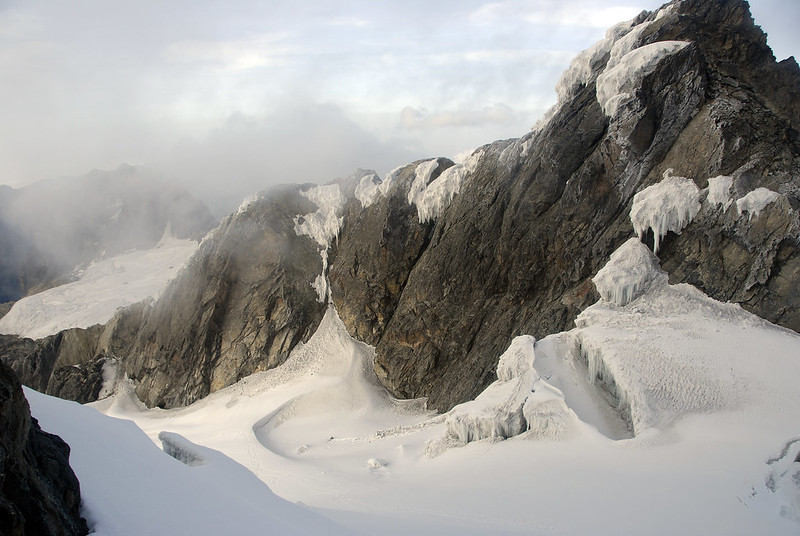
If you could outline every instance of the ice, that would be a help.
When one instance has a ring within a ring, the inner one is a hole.
[[[743,215],[746,211],[748,214],[748,221],[757,216],[765,207],[778,199],[781,195],[764,187],[759,187],[741,198],[736,200],[736,205],[739,215]]]
[[[623,307],[637,298],[655,283],[666,284],[667,275],[659,268],[657,258],[638,238],[631,238],[611,255],[609,261],[596,275],[592,280],[604,301]]]
[[[504,354],[500,357],[497,368],[497,376],[499,381],[506,382],[524,376],[533,370],[535,337],[528,335],[514,338],[511,344]]]
[[[566,102],[578,88],[588,85],[594,70],[610,51],[615,42],[630,31],[632,27],[631,21],[617,24],[608,30],[604,39],[597,42],[589,48],[582,51],[574,58],[557,83],[556,88],[559,104]]]
[[[340,215],[342,209],[347,199],[342,195],[338,184],[316,186],[300,193],[318,207],[316,211],[302,216],[295,217],[295,232],[299,235],[306,235],[312,238],[323,248],[327,249],[334,238],[338,235],[343,219]]]
[[[475,441],[505,439],[529,432],[529,436],[541,439],[560,437],[567,432],[575,415],[565,406],[563,393],[541,378],[534,367],[535,355],[535,337],[528,335],[514,337],[509,347],[500,358],[497,370],[498,379],[483,391],[475,400],[458,405],[447,414],[447,431],[444,437],[437,440],[429,446],[429,453],[438,454],[442,449],[441,445],[450,446],[463,445]]]
[[[132,251],[92,264],[82,272],[78,280],[20,299],[0,321],[0,333],[39,339],[69,328],[84,328],[108,322],[119,309],[149,298],[155,298],[178,273],[198,247],[197,241],[165,238],[155,248],[139,251]]]
[[[630,216],[635,231],[641,240],[648,228],[652,230],[654,237],[654,252],[658,253],[661,239],[670,231],[678,234],[689,224],[699,211],[700,207],[699,197],[700,191],[691,179],[671,175],[673,169],[669,169],[664,172],[663,180],[639,192],[634,196]]]
[[[306,235],[312,238],[321,246],[320,253],[322,261],[322,271],[311,284],[317,293],[319,302],[324,303],[330,299],[330,286],[327,279],[328,259],[328,251],[331,241],[338,236],[344,218],[340,215],[347,200],[341,193],[338,183],[328,185],[316,186],[300,193],[318,207],[315,212],[296,216],[294,220],[294,230],[297,235]]]
[[[161,441],[164,452],[187,466],[195,466],[202,465],[205,461],[202,455],[193,443],[190,442],[178,434],[169,432],[160,432],[157,438]]]
[[[723,205],[723,212],[727,210],[733,202],[730,191],[733,182],[733,178],[729,176],[716,176],[718,177],[709,178],[707,201],[715,206]]]
[[[425,223],[434,219],[449,205],[454,196],[458,194],[466,178],[476,170],[483,150],[474,151],[460,163],[446,169],[438,177],[428,184],[428,180],[435,167],[436,159],[419,165],[416,171],[416,176],[408,196],[408,201],[416,206],[420,223]]]
[[[355,191],[355,195],[361,204],[363,208],[365,208],[371,205],[379,194],[379,188],[382,182],[376,174],[369,174],[361,178],[359,183],[356,187]]]
[[[661,61],[685,48],[690,43],[681,41],[660,41],[630,51],[620,58],[613,66],[609,67],[597,78],[596,91],[597,98],[607,117],[614,118],[622,105],[632,99],[635,91],[641,84],[644,78],[655,71]]]

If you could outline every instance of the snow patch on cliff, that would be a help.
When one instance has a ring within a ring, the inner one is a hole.
[[[376,174],[369,174],[361,178],[359,184],[356,186],[354,194],[361,204],[363,208],[370,206],[374,201],[376,197],[379,193],[379,189],[382,182]]]
[[[662,181],[644,189],[634,196],[630,216],[635,231],[641,240],[647,230],[651,229],[654,235],[654,253],[658,252],[661,239],[670,231],[679,234],[692,220],[700,210],[700,205],[699,201],[700,191],[692,180],[684,177],[671,176],[673,169],[668,169],[665,173]]]
[[[708,194],[707,201],[716,207],[722,205],[723,209],[723,212],[727,210],[733,202],[731,196],[731,187],[733,182],[733,178],[729,176],[716,176],[718,177],[709,178],[708,185]]]
[[[690,43],[682,41],[662,41],[649,44],[632,50],[613,63],[609,61],[610,66],[597,78],[596,91],[597,98],[602,107],[605,114],[610,118],[616,117],[621,106],[632,99],[637,88],[641,86],[642,80],[654,71],[663,60],[685,48]],[[626,50],[628,45],[627,40],[617,44],[627,46],[621,47],[620,53]]]
[[[344,219],[340,215],[347,199],[342,195],[338,183],[321,186],[316,186],[300,193],[318,207],[315,212],[296,216],[294,220],[294,230],[297,235],[306,235],[313,239],[321,246],[320,253],[322,260],[322,271],[311,284],[318,295],[318,300],[321,304],[330,299],[330,286],[327,279],[328,259],[328,251],[331,241],[337,237]]]
[[[758,216],[761,211],[780,197],[780,194],[764,187],[760,187],[750,192],[746,195],[736,201],[736,205],[739,215],[743,215],[746,211],[748,214],[748,220]]]
[[[408,201],[416,206],[420,223],[425,223],[435,219],[450,204],[452,200],[459,192],[466,178],[476,170],[482,150],[475,150],[461,162],[446,169],[433,181],[429,182],[430,175],[436,168],[436,160],[424,162],[418,166],[415,172],[416,176],[408,195]]]

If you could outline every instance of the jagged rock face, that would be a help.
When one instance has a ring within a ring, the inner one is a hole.
[[[221,224],[201,246],[179,278],[173,281],[153,307],[147,311],[133,349],[124,362],[124,370],[135,383],[137,394],[149,406],[169,407],[188,404],[257,371],[271,368],[285,361],[294,345],[310,337],[324,314],[325,305],[319,302],[311,284],[322,271],[322,262],[317,244],[306,236],[298,236],[294,229],[296,216],[312,212],[317,208],[300,194],[300,186],[276,188],[264,194]]]
[[[8,367],[0,363],[0,535],[82,535],[88,533],[86,521],[80,517],[80,489],[78,481],[69,465],[69,446],[58,437],[42,431],[35,419],[31,418],[29,407],[24,397],[19,381]]]
[[[614,250],[632,235],[629,211],[633,194],[660,180],[669,167],[705,188],[710,177],[732,175],[734,186],[730,194],[734,201],[761,185],[784,195],[754,218],[704,202],[700,215],[678,237],[671,232],[663,241],[660,257],[672,280],[693,283],[717,299],[740,301],[744,307],[791,328],[800,329],[797,246],[798,148],[796,103],[785,99],[800,87],[800,70],[785,63],[777,65],[742,1],[708,2],[679,2],[665,12],[640,16],[629,34],[627,51],[654,45],[640,52],[671,47],[615,107],[597,101],[596,80],[611,61],[624,65],[623,54],[598,53],[587,77],[569,86],[552,118],[538,130],[518,140],[483,147],[480,162],[431,231],[406,217],[401,226],[383,216],[383,228],[348,230],[352,227],[381,225],[375,208],[348,215],[331,275],[334,299],[351,334],[376,345],[376,373],[391,391],[403,397],[428,396],[430,405],[442,411],[474,396],[494,379],[497,359],[514,335],[529,333],[539,337],[568,328],[579,311],[597,298],[590,280]],[[413,244],[409,257],[379,243],[387,232],[394,244]],[[402,207],[406,192],[397,189],[380,205]],[[395,270],[391,292],[374,275],[379,264],[385,274]],[[790,85],[787,91],[775,90],[777,81]]]
[[[428,245],[433,227],[432,222],[420,223],[415,206],[408,203],[408,194],[415,178],[415,170],[421,162],[415,162],[398,171],[395,195],[381,198],[365,209],[357,198],[350,199],[346,208],[343,225],[337,246],[332,254],[335,259],[330,267],[329,276],[333,296],[347,298],[336,300],[337,311],[348,327],[352,336],[371,345],[378,345],[389,320],[393,315],[409,275],[422,253]],[[444,170],[453,165],[452,161],[440,157],[437,167],[430,176],[431,181],[435,180]]]
[[[78,328],[69,329],[43,339],[33,340],[12,335],[0,335],[0,360],[11,368],[25,385],[46,394],[83,403],[95,401],[103,394],[109,394],[113,386],[119,364],[134,345],[145,307],[145,303],[138,303],[120,311],[105,325],[97,325],[86,329]],[[109,393],[102,393],[105,387]]]

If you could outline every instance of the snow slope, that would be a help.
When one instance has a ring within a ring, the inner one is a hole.
[[[164,431],[222,454],[248,469],[282,498],[308,505],[356,533],[416,534],[796,534],[800,528],[800,491],[793,479],[798,470],[800,396],[795,385],[800,373],[800,336],[775,327],[733,305],[717,303],[687,285],[670,286],[656,277],[645,291],[623,306],[602,301],[586,310],[575,329],[534,342],[529,338],[516,341],[504,363],[502,381],[542,379],[532,387],[537,410],[525,412],[526,431],[505,441],[493,437],[467,443],[453,439],[448,422],[454,416],[426,413],[418,402],[393,400],[378,384],[370,368],[374,349],[350,338],[332,307],[315,335],[281,367],[249,377],[185,409],[143,409],[124,382],[114,396],[93,405],[109,415],[133,420],[156,443]],[[136,466],[141,479],[127,484],[130,496],[152,496],[146,471],[139,463],[121,458],[123,449],[115,447],[118,465]],[[97,431],[87,442],[88,427],[74,434],[73,457],[104,442],[100,415],[95,415]],[[168,518],[170,507],[154,500],[141,507],[155,509],[154,516]],[[237,478],[220,476],[214,487],[239,486]],[[46,410],[46,397],[35,397],[34,415]],[[71,423],[58,427],[52,420],[42,424],[66,435]],[[92,504],[93,487],[86,486],[87,507]],[[210,460],[222,457],[192,446]],[[90,471],[102,472],[100,458]],[[234,470],[220,462],[221,473]],[[83,482],[85,469],[75,467]],[[223,516],[226,505],[213,508]]]
[[[24,298],[16,302],[7,315],[0,319],[0,334],[13,334],[35,339],[42,338],[68,328],[84,328],[107,322],[118,309],[157,295],[176,274],[198,247],[197,242],[166,237],[153,249],[142,251],[132,251],[92,264],[82,272],[78,280]]]

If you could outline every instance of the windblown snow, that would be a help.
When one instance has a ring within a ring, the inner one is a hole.
[[[630,216],[635,231],[641,240],[648,228],[652,230],[654,237],[654,253],[658,252],[661,240],[670,231],[679,234],[692,220],[700,210],[700,190],[691,179],[671,175],[673,169],[668,169],[665,173],[662,181],[644,189],[634,196]]]
[[[153,249],[142,251],[132,251],[92,264],[81,273],[78,280],[23,298],[15,303],[11,310],[0,320],[0,333],[13,334],[35,339],[46,337],[68,328],[86,328],[96,324],[102,324],[111,319],[118,309],[149,298],[154,298],[178,272],[198,247],[197,242],[166,237]]]

